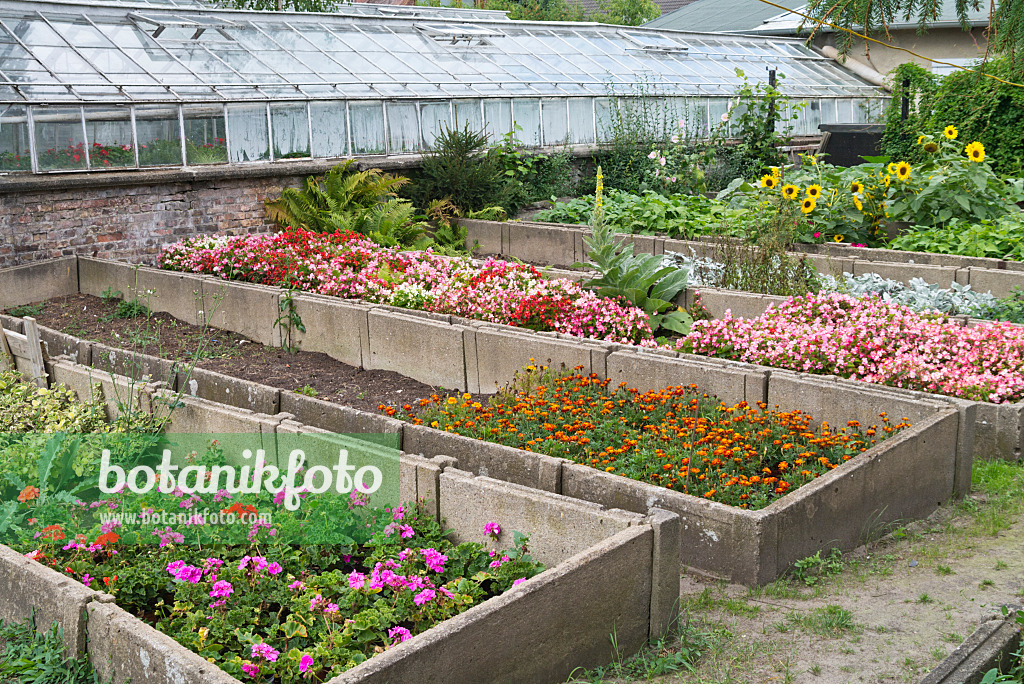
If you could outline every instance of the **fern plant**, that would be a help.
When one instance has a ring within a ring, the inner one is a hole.
[[[674,300],[687,286],[689,274],[687,270],[663,265],[662,257],[649,254],[634,254],[632,245],[615,238],[614,228],[603,221],[603,176],[598,168],[597,200],[593,216],[592,235],[584,238],[589,263],[575,266],[591,266],[601,275],[586,282],[586,287],[601,296],[624,299],[643,310],[648,315],[650,327],[655,334],[662,330],[683,334],[689,333],[693,317],[675,304]]]

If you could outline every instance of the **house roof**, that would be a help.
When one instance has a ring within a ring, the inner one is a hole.
[[[798,35],[803,16],[789,12],[781,12],[777,7],[758,0],[697,0],[669,14],[665,14],[644,25],[653,28],[707,32],[754,33],[768,35]],[[942,0],[937,17],[929,23],[929,28],[947,28],[960,26],[957,16],[955,0]],[[989,15],[987,7],[967,12],[970,26],[987,26]],[[914,17],[909,20],[899,17],[887,26],[891,30],[917,29],[918,21]],[[800,12],[806,11],[806,2],[799,0],[772,0],[776,4]],[[829,27],[823,27],[824,32],[830,31]]]
[[[778,8],[756,0],[695,0],[669,13],[665,12],[659,17],[644,25],[651,28],[705,32],[742,32],[756,28],[767,20],[780,14]],[[778,0],[777,4],[793,9],[805,5],[805,0]]]

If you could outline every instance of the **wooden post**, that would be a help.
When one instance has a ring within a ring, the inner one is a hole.
[[[24,317],[24,333],[19,333],[12,331],[4,331],[5,341],[14,358],[15,366],[31,379],[37,386],[45,388],[48,384],[40,338],[37,323],[33,317]]]

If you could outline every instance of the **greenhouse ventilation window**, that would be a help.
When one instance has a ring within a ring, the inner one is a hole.
[[[0,0],[0,172],[81,172],[227,164],[271,164],[282,160],[419,153],[429,150],[444,127],[470,125],[496,142],[512,131],[528,146],[591,145],[604,141],[620,97],[654,96],[670,118],[686,116],[700,132],[719,119],[743,82],[735,70],[766,79],[766,65],[785,75],[784,93],[808,105],[800,110],[795,134],[815,133],[818,123],[862,123],[877,115],[888,95],[795,39],[693,33],[581,23],[515,22],[493,10],[348,4],[331,14],[224,10],[187,0]]]

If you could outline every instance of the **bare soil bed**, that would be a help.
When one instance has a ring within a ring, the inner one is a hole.
[[[131,351],[188,363],[198,353],[197,367],[288,390],[298,390],[322,399],[373,412],[382,404],[399,406],[445,392],[444,388],[432,387],[391,371],[365,370],[341,363],[323,353],[299,351],[293,354],[278,348],[267,347],[234,333],[213,328],[203,329],[183,322],[163,312],[128,319],[115,317],[119,302],[77,293],[4,312],[14,315],[33,315],[39,324],[74,336]]]

